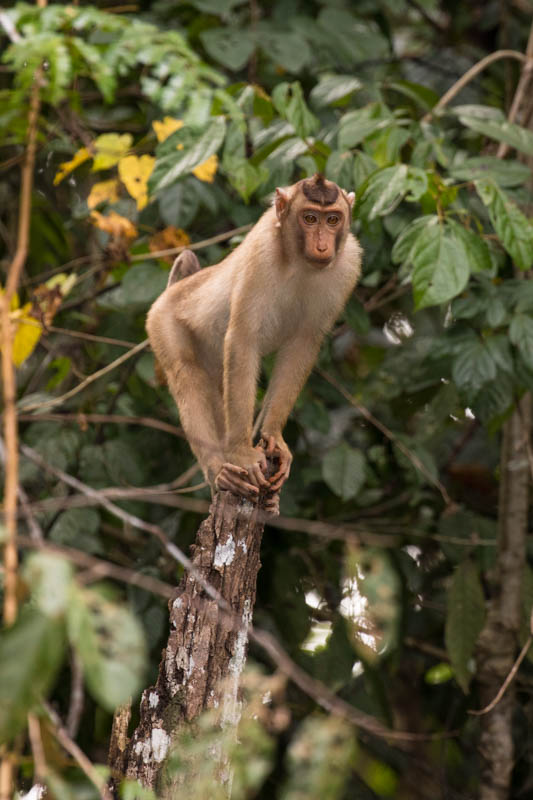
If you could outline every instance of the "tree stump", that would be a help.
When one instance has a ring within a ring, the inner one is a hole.
[[[116,784],[119,774],[140,781],[144,786],[156,790],[158,798],[175,798],[174,788],[162,779],[162,770],[166,756],[177,733],[206,709],[217,708],[220,715],[220,725],[236,724],[240,718],[239,679],[245,664],[248,639],[247,629],[252,617],[256,594],[256,580],[260,565],[260,547],[264,524],[265,512],[261,507],[225,491],[215,494],[208,516],[200,525],[192,552],[192,563],[203,579],[216,588],[231,608],[234,617],[220,609],[216,601],[208,596],[193,574],[186,574],[177,588],[174,598],[169,601],[170,619],[170,632],[166,648],[163,652],[156,684],[143,692],[138,726],[128,743],[117,744],[112,738],[110,753]]]

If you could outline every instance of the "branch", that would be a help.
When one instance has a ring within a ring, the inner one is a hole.
[[[59,742],[64,748],[75,760],[85,774],[98,790],[102,800],[113,800],[112,796],[105,782],[87,756],[71,738],[68,734],[59,716],[55,711],[48,703],[44,703],[45,710],[53,725],[53,732]]]
[[[184,250],[199,250],[209,246],[229,239],[239,234],[247,232],[253,227],[252,224],[247,224],[196,243],[148,253],[138,254],[131,256],[131,262],[144,261],[148,259],[157,259],[181,253]]]
[[[30,403],[23,406],[25,411],[40,410],[55,407],[62,404],[69,399],[85,389],[89,385],[114,369],[138,353],[147,348],[149,342],[147,338],[117,359],[91,375],[75,387],[57,398],[38,403]]]
[[[443,108],[472,80],[489,65],[503,58],[513,58],[526,63],[528,60],[527,56],[518,51],[512,50],[498,50],[482,59],[468,70],[442,97],[432,110],[427,113],[422,119],[422,122],[429,122],[434,114]]]
[[[51,421],[62,422],[69,420],[77,423],[81,429],[85,429],[88,423],[102,423],[136,425],[144,426],[163,431],[179,438],[184,438],[185,434],[181,428],[159,420],[147,417],[139,417],[123,415],[103,414],[86,414],[81,412],[79,413],[67,413],[19,414],[19,420],[35,423],[41,421]]]
[[[521,106],[528,87],[529,87],[533,70],[533,25],[530,30],[526,52],[526,59],[511,106],[508,116],[508,121],[512,123],[515,119]],[[509,144],[502,142],[498,146],[497,157],[504,158],[509,150]]]
[[[469,714],[478,716],[486,714],[492,710],[500,701],[505,693],[508,687],[516,675],[521,664],[528,652],[533,640],[532,634],[530,634],[523,647],[512,668],[508,674],[500,689],[494,698],[490,703],[480,710],[468,710]]]

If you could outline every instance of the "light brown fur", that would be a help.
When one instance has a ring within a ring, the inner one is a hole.
[[[360,274],[361,248],[349,229],[353,197],[340,190],[336,201],[328,206],[307,200],[300,183],[277,191],[275,206],[266,211],[242,243],[221,262],[169,286],[156,301],[148,313],[147,328],[154,353],[161,365],[180,412],[180,418],[190,444],[211,485],[255,498],[261,488],[275,494],[288,476],[292,458],[281,432],[299,393],[315,361],[324,336],[344,306]],[[252,431],[257,379],[262,357],[274,352],[278,355],[265,399],[261,431],[263,446],[253,446]],[[266,454],[279,457],[280,469],[270,481],[265,478]]]

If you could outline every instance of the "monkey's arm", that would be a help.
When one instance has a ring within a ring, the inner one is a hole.
[[[282,436],[282,432],[288,417],[305,382],[317,358],[323,338],[322,334],[302,332],[289,341],[278,353],[270,383],[264,401],[265,412],[261,428],[261,436],[265,443],[267,455],[275,455],[279,458],[280,464],[278,471],[271,479],[271,489],[278,490],[288,477],[292,460],[292,455]]]

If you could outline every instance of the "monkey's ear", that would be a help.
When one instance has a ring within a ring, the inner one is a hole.
[[[280,188],[276,188],[276,194],[274,203],[278,220],[281,221],[283,217],[284,217],[288,210],[290,198],[289,193],[285,190]]]
[[[355,201],[355,194],[354,192],[350,192],[346,194],[346,198],[348,202],[351,209],[352,209]]]

